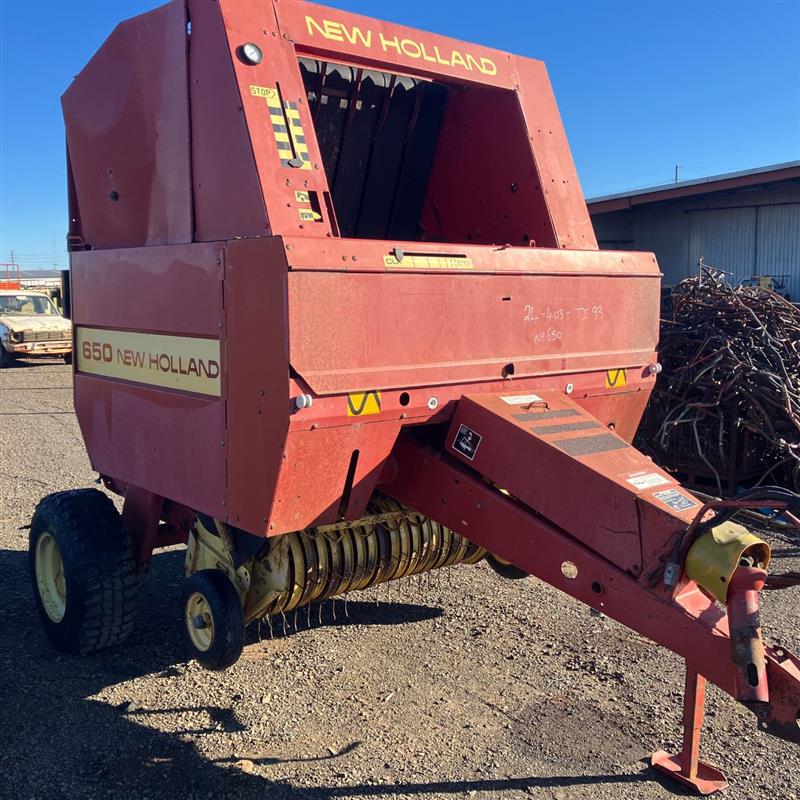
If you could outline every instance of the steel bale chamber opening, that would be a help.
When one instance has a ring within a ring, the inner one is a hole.
[[[339,235],[347,238],[464,243],[556,246],[517,94],[507,89],[469,83],[447,83],[302,57],[299,64],[330,191]]]

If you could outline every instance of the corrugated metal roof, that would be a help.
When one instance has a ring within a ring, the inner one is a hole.
[[[23,279],[37,279],[60,278],[61,272],[57,270],[46,270],[44,269],[40,270],[20,270],[20,277]]]
[[[643,188],[631,191],[590,198],[586,201],[591,214],[602,213],[654,202],[712,192],[783,181],[800,179],[800,160],[796,160],[758,168]]]

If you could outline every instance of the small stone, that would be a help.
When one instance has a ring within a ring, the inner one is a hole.
[[[238,769],[245,773],[249,774],[254,772],[255,765],[252,760],[246,759],[241,759],[236,761],[233,766]]]

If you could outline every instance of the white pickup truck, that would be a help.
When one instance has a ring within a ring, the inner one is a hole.
[[[67,364],[72,363],[72,341],[71,322],[62,316],[49,298],[45,294],[17,289],[0,289],[0,368],[9,366],[16,357],[61,356]]]

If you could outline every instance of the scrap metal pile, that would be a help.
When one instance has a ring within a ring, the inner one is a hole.
[[[731,287],[719,272],[704,268],[700,275],[681,281],[664,300],[659,357],[662,368],[640,432],[640,445],[663,466],[686,474],[691,483],[723,496],[735,494],[739,488],[769,482],[800,489],[800,309],[772,291],[750,286]]]

